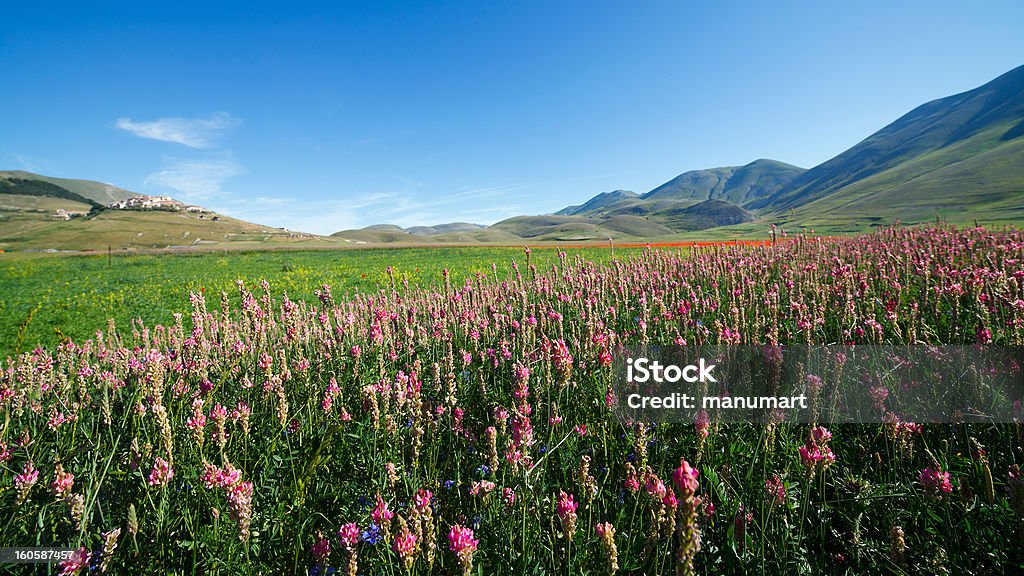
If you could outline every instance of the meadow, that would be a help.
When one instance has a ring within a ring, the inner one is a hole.
[[[112,318],[118,326],[127,326],[131,320],[140,319],[148,325],[173,323],[175,312],[188,311],[188,293],[197,292],[219,297],[221,291],[234,292],[237,279],[249,284],[265,279],[273,283],[275,291],[288,294],[293,300],[315,301],[314,290],[327,283],[340,295],[371,292],[390,284],[389,266],[397,280],[418,288],[442,283],[442,270],[447,268],[454,279],[460,280],[479,273],[506,275],[514,259],[522,260],[522,248],[498,247],[440,247],[301,251],[288,250],[161,252],[146,254],[76,254],[5,253],[0,255],[0,358],[42,345],[53,346],[66,337],[81,340],[90,338]],[[614,256],[611,248],[568,248],[569,256],[579,255],[596,262],[606,262]],[[557,248],[536,248],[533,257],[536,264],[546,267],[558,261]],[[615,248],[619,255],[635,252],[637,248]]]
[[[103,272],[103,259],[30,260],[19,288],[44,290],[56,267],[68,265],[66,282],[135,282],[117,303],[144,296],[182,313],[164,325],[104,321],[120,304],[77,317],[91,332],[9,359],[0,375],[0,546],[71,545],[81,552],[61,567],[66,573],[239,574],[907,574],[1016,574],[1024,570],[1024,484],[1022,423],[922,424],[888,411],[884,423],[834,426],[828,423],[723,424],[714,413],[677,425],[622,421],[613,414],[612,357],[621,344],[827,344],[957,344],[1020,347],[1024,342],[1024,233],[943,227],[895,228],[851,238],[799,238],[769,246],[738,246],[568,255],[555,251],[444,252],[434,251],[234,255],[219,268],[216,254],[148,261]],[[884,413],[886,395],[870,391]]]

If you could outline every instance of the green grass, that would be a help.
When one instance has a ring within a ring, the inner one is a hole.
[[[210,302],[218,303],[221,290],[236,296],[235,280],[242,279],[248,287],[262,279],[270,281],[276,291],[285,290],[292,299],[314,299],[313,291],[323,284],[330,284],[335,295],[375,290],[390,283],[386,270],[391,265],[397,282],[407,279],[411,285],[423,286],[441,283],[440,269],[448,268],[454,281],[460,282],[476,273],[491,273],[491,262],[497,265],[499,277],[504,277],[514,259],[525,274],[525,254],[521,247],[447,247],[305,251],[210,252],[187,254],[115,255],[109,263],[106,254],[65,256],[59,255],[0,254],[0,354],[0,358],[41,345],[52,346],[59,341],[58,332],[80,342],[93,336],[96,330],[106,328],[107,318],[113,318],[120,329],[127,330],[132,319],[140,318],[148,325],[174,323],[174,312],[189,312],[188,292],[202,291]],[[543,270],[558,262],[558,249],[537,247],[531,255],[531,262]],[[606,248],[567,249],[568,257],[579,255],[596,262],[606,261],[612,256]],[[629,249],[616,248],[616,256],[626,253]]]

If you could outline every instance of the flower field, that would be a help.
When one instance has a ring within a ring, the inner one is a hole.
[[[721,424],[712,417],[683,425],[620,422],[611,412],[612,356],[619,344],[943,344],[1024,345],[1024,233],[938,227],[891,229],[853,238],[797,238],[776,244],[696,247],[685,252],[640,249],[600,262],[521,250],[507,275],[490,269],[456,279],[450,270],[422,271],[431,281],[411,284],[387,268],[378,289],[343,295],[327,286],[306,287],[315,297],[295,301],[273,284],[247,279],[224,291],[192,291],[191,307],[165,326],[121,322],[92,326],[94,335],[9,358],[0,377],[0,546],[73,546],[82,552],[61,567],[66,573],[185,574],[689,574],[693,573],[1012,574],[1024,572],[1024,424],[917,424],[893,416],[879,425]]]

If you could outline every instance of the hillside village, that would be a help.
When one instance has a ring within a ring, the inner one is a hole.
[[[134,196],[121,201],[117,201],[108,205],[109,209],[119,210],[130,209],[158,209],[199,213],[205,213],[209,211],[201,206],[187,204],[167,196]]]

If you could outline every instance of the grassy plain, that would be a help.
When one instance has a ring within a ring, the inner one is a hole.
[[[504,278],[514,259],[525,272],[525,254],[522,247],[424,247],[416,248],[358,249],[319,251],[212,251],[191,253],[117,254],[108,260],[107,254],[82,254],[74,255],[7,253],[0,256],[0,358],[41,345],[53,346],[62,334],[79,342],[92,336],[94,331],[105,327],[109,317],[122,329],[127,329],[131,320],[138,318],[148,325],[173,323],[173,312],[189,312],[188,292],[202,291],[211,302],[218,303],[221,290],[236,296],[235,280],[243,280],[248,288],[262,279],[269,280],[275,293],[286,291],[293,300],[315,300],[313,293],[322,283],[331,285],[335,295],[376,290],[390,282],[386,269],[391,266],[396,280],[422,286],[442,282],[441,269],[448,268],[454,283],[478,273],[491,273],[491,263],[496,264],[499,277]],[[582,256],[594,262],[608,261],[612,255],[608,247],[566,248],[567,257]],[[543,247],[532,250],[531,262],[544,270],[559,261],[558,248]],[[615,248],[616,256],[639,248]]]

